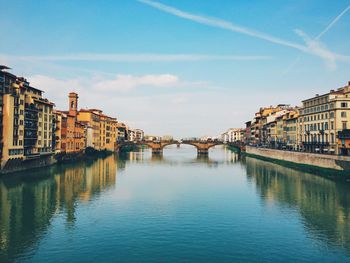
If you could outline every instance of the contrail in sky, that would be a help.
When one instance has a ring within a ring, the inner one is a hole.
[[[152,7],[179,17],[197,22],[198,23],[224,29],[243,34],[277,44],[293,48],[304,52],[308,52],[307,47],[299,44],[284,40],[270,35],[260,32],[244,27],[234,24],[230,22],[215,18],[211,18],[193,14],[183,11],[173,7],[169,6],[156,2],[148,0],[137,0],[140,2],[148,5]]]
[[[303,45],[286,40],[276,37],[244,27],[234,24],[230,22],[215,18],[207,17],[186,12],[179,9],[150,0],[138,0],[139,2],[150,6],[154,8],[173,15],[202,24],[214,27],[223,29],[242,34],[250,36],[255,38],[260,39],[276,44],[288,47],[293,48],[302,52],[314,55],[323,59],[327,62],[331,61],[330,65],[331,64],[334,69],[335,66],[335,61],[339,59],[349,61],[350,59],[349,57],[338,54],[332,52],[315,40],[310,40]],[[346,12],[349,8],[345,9],[320,35],[326,33]],[[307,35],[299,30],[299,36],[304,35],[303,39],[305,42]]]
[[[314,39],[318,40],[319,39],[333,27],[338,21],[339,20],[340,20],[342,16],[346,14],[350,9],[350,5],[342,11],[326,28]]]
[[[342,17],[343,16],[350,10],[350,5],[342,11],[338,16],[334,18],[328,26],[317,36],[316,36],[314,40],[316,41],[318,40],[332,28]],[[301,55],[299,55],[288,67],[282,74],[282,75],[286,75],[300,60],[301,59]]]

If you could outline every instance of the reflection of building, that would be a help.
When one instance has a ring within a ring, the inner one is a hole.
[[[246,166],[248,179],[255,184],[260,194],[261,198],[267,202],[277,201],[290,207],[295,211],[300,211],[300,215],[304,218],[305,226],[307,230],[312,232],[316,231],[318,237],[325,235],[326,241],[337,244],[350,250],[350,212],[349,208],[350,200],[350,193],[346,184],[339,184],[335,182],[321,177],[291,169],[253,158],[246,157]]]
[[[117,164],[114,155],[111,155],[106,158],[97,160],[90,164],[84,163],[80,163],[72,167],[58,168],[58,171],[53,171],[49,175],[47,171],[36,171],[28,175],[32,177],[29,182],[12,178],[8,178],[0,180],[0,262],[6,262],[11,258],[16,258],[26,250],[31,250],[37,243],[46,231],[49,226],[53,216],[61,211],[67,215],[67,221],[72,224],[77,216],[75,210],[80,201],[89,200],[101,192],[115,185]]]

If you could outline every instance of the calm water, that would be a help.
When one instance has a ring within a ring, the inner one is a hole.
[[[180,148],[167,148],[162,158],[152,158],[149,151],[129,153],[119,157],[111,156],[88,163],[73,164],[0,180],[0,262],[222,262],[350,262],[350,184],[342,183],[250,158],[239,158],[235,153],[220,147],[211,149],[209,159],[196,159],[196,149],[184,146]]]

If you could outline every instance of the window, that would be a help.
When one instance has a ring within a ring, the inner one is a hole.
[[[347,108],[348,106],[347,102],[342,102],[341,104],[341,108]]]
[[[341,113],[341,117],[346,117],[346,115],[347,117],[346,112],[342,111]]]
[[[334,112],[330,112],[330,118],[333,119],[334,117]]]
[[[347,123],[348,122],[344,121],[342,123],[342,127],[343,131],[345,129],[347,129]]]
[[[331,128],[333,131],[334,127],[334,123],[335,122],[331,121]]]

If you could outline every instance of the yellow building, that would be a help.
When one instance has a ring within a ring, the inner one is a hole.
[[[105,146],[107,150],[111,151],[115,151],[117,146],[117,135],[118,131],[117,128],[117,120],[116,118],[108,117],[106,119],[106,129]]]
[[[4,88],[3,101],[3,128],[2,132],[3,140],[1,167],[2,168],[19,160],[38,158],[44,155],[49,155],[53,154],[52,134],[53,130],[53,103],[42,97],[42,91],[30,86],[26,79],[17,77],[11,74],[12,80],[7,82]],[[2,70],[3,75],[5,75]]]
[[[116,118],[113,118],[106,115],[100,110],[96,109],[81,109],[78,113],[78,120],[83,123],[92,128],[92,147],[96,150],[102,150],[115,151],[118,133],[118,124]]]
[[[84,123],[92,129],[91,147],[95,149],[96,150],[101,150],[101,146],[100,139],[101,135],[100,134],[101,127],[100,120],[100,114],[102,111],[94,109],[81,109],[78,113],[77,117],[80,122]]]
[[[299,135],[298,137],[299,131],[299,126],[298,121],[299,117],[299,113],[298,109],[296,109],[286,113],[284,116],[285,120],[284,125],[284,141],[286,145],[287,149],[294,150],[298,150],[299,148]]]

